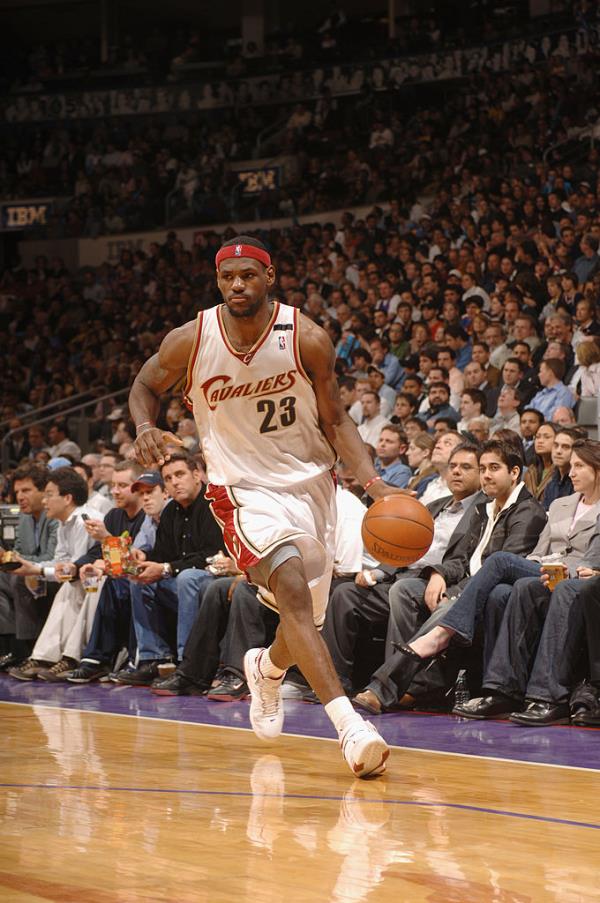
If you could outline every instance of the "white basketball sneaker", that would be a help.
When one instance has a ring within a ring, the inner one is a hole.
[[[251,694],[250,713],[250,722],[255,733],[261,740],[268,741],[276,739],[281,733],[284,719],[284,714],[281,687],[284,675],[278,679],[265,678],[261,673],[259,666],[262,656],[266,650],[262,648],[255,648],[249,650],[244,657],[244,669],[247,683]]]
[[[361,719],[352,722],[339,736],[342,753],[349,767],[357,777],[364,778],[370,775],[382,774],[385,770],[385,762],[391,753],[385,741],[379,734],[372,724]]]

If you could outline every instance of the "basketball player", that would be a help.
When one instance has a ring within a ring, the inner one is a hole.
[[[326,332],[294,308],[268,299],[276,277],[269,253],[259,241],[243,235],[226,242],[216,254],[216,278],[224,303],[198,314],[198,319],[168,333],[157,352],[141,369],[130,392],[129,408],[137,426],[136,454],[146,467],[163,461],[173,437],[155,428],[161,394],[186,377],[185,400],[192,410],[198,427],[209,480],[206,495],[224,535],[225,544],[238,565],[260,589],[261,600],[279,612],[280,623],[275,640],[269,649],[251,649],[243,662],[251,695],[250,720],[256,735],[267,741],[278,737],[284,724],[280,687],[287,668],[296,663],[310,683],[337,729],[343,754],[352,771],[359,777],[383,772],[389,751],[384,739],[354,709],[344,693],[318,629],[323,625],[332,574],[336,492],[330,471],[338,454],[373,498],[400,491],[386,485],[376,473],[356,427],[343,409],[334,372],[335,354]]]

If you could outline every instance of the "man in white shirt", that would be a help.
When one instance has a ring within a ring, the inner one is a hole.
[[[388,420],[380,413],[381,401],[378,394],[372,390],[364,391],[361,399],[361,403],[363,412],[363,420],[361,424],[358,428],[358,432],[365,443],[376,446],[383,427],[389,425],[390,421]]]
[[[112,501],[105,496],[94,490],[94,481],[92,467],[81,461],[73,466],[73,469],[85,480],[88,487],[88,500],[87,504],[100,512],[104,517],[114,505]]]
[[[48,440],[50,444],[50,454],[52,458],[58,457],[64,455],[70,456],[73,460],[78,461],[82,458],[82,453],[80,447],[68,437],[64,424],[55,421],[50,428],[48,434]]]
[[[100,593],[85,593],[80,581],[75,578],[76,568],[70,563],[84,555],[95,542],[85,529],[85,519],[102,519],[102,514],[87,505],[88,491],[85,480],[69,466],[53,471],[45,489],[43,502],[47,517],[59,520],[55,557],[53,561],[34,563],[21,559],[22,565],[17,573],[21,576],[37,576],[46,580],[63,582],[54,600],[49,615],[32,651],[32,657],[18,667],[11,669],[8,673],[19,680],[30,681],[38,677],[53,680],[63,672],[69,671],[78,660],[89,633]]]
[[[506,332],[503,326],[498,323],[491,323],[486,329],[484,337],[490,351],[490,363],[494,368],[501,369],[506,360],[511,356],[511,351],[505,343]]]
[[[447,496],[450,492],[446,479],[448,464],[450,456],[454,449],[463,442],[462,438],[457,432],[448,432],[438,438],[432,452],[431,463],[440,475],[429,483],[420,499],[421,503],[427,506],[436,500]]]

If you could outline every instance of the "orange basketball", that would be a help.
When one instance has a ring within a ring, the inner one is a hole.
[[[411,565],[427,552],[432,542],[434,534],[434,523],[431,515],[425,506],[411,496],[398,494],[386,496],[375,501],[365,514],[362,525],[362,536],[365,547],[372,556],[382,563],[398,567],[406,567]]]

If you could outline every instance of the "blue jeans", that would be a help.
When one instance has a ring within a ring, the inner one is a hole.
[[[540,575],[540,564],[512,553],[496,552],[487,558],[477,574],[471,577],[459,597],[449,608],[445,608],[441,617],[436,620],[436,624],[456,631],[468,643],[472,642],[476,627],[482,615],[489,597],[499,585],[510,586],[520,579],[527,577],[535,577]],[[421,629],[421,634],[428,625],[428,621]]]
[[[177,612],[177,659],[181,662],[185,645],[198,611],[206,588],[215,578],[207,570],[190,568],[179,573],[177,577],[165,578],[153,584],[143,585],[131,583],[132,610],[138,647],[138,661],[164,660],[172,658],[172,651],[166,639],[167,633],[163,609],[167,608]]]

